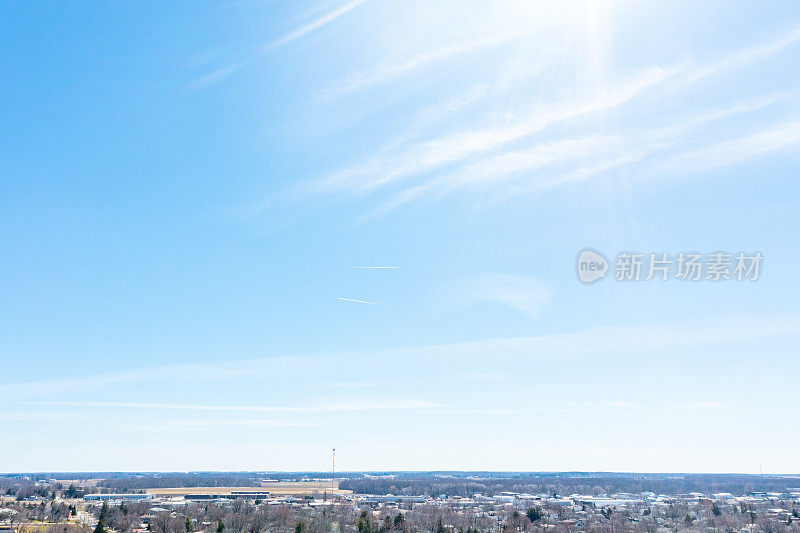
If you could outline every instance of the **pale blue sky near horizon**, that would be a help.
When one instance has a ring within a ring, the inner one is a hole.
[[[0,430],[0,471],[327,470],[332,446],[342,470],[577,470],[675,472],[800,473],[797,424],[800,328],[797,228],[800,221],[800,7],[796,2],[740,3],[319,0],[240,2],[39,3],[7,2],[0,5]],[[760,252],[764,257],[759,281],[657,281],[580,283],[575,258],[586,247],[605,253]]]

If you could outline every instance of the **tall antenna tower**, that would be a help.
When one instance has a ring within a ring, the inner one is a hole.
[[[331,493],[332,497],[334,495],[335,473],[335,448],[332,448],[332,465],[331,486]]]

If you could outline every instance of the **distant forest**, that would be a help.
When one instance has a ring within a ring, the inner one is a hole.
[[[371,473],[336,473],[341,488],[361,494],[370,494],[471,496],[475,493],[494,495],[504,491],[566,495],[570,494],[637,493],[646,491],[672,495],[691,492],[713,493],[724,492],[740,495],[757,491],[770,492],[786,492],[800,489],[800,476],[721,474],[654,474],[565,472],[560,473],[488,472],[375,472]],[[101,492],[134,492],[149,488],[206,486],[256,486],[264,479],[277,479],[330,478],[331,473],[299,472],[236,472],[96,473],[37,473],[0,475],[0,487],[34,485],[36,480],[53,478],[58,479],[100,479],[94,490]]]
[[[339,484],[341,488],[352,490],[356,493],[426,495],[471,496],[475,493],[491,495],[506,491],[535,494],[565,495],[578,493],[582,494],[639,493],[647,491],[655,493],[672,495],[691,492],[746,494],[756,491],[773,492],[783,492],[800,487],[800,477],[737,475],[579,473],[489,473],[466,474],[434,474],[411,473],[399,475],[393,479],[381,478],[363,478],[349,479]]]

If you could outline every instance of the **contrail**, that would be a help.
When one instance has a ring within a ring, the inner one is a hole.
[[[399,269],[399,267],[397,266],[349,266],[351,267],[346,267],[344,268],[353,269]]]
[[[353,0],[303,27],[286,35],[275,41],[272,45],[274,47],[279,47],[298,39],[315,30],[329,23],[350,11],[366,1],[367,0]]]
[[[384,305],[379,303],[375,302],[360,300],[345,298],[338,297],[339,300],[352,302],[368,304],[375,305]]]
[[[367,1],[368,0],[352,0],[337,9],[300,28],[273,41],[261,46],[230,63],[196,80],[189,85],[192,90],[198,90],[224,80],[251,64],[263,55],[303,37],[308,34],[330,23]]]

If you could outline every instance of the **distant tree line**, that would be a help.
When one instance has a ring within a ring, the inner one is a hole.
[[[729,492],[736,495],[748,494],[755,491],[783,492],[800,487],[800,478],[792,476],[769,476],[726,474],[638,474],[569,472],[565,473],[429,472],[376,472],[368,475],[363,473],[337,473],[341,489],[348,489],[360,494],[371,494],[472,496],[475,492],[491,496],[506,491],[536,494],[597,494],[622,492],[637,493],[647,491],[664,494]],[[32,496],[51,497],[58,491],[65,491],[66,497],[78,496],[77,488],[59,484],[37,485],[35,479],[94,479],[103,478],[92,491],[99,492],[138,492],[149,488],[212,486],[256,486],[264,478],[277,479],[328,478],[331,473],[209,472],[191,473],[102,473],[70,474],[46,473],[6,475],[0,476],[0,494],[24,499]]]
[[[440,474],[424,474],[402,473],[393,478],[369,477],[342,480],[339,487],[363,494],[384,494],[436,496],[442,494],[449,496],[470,496],[476,492],[491,496],[505,491],[536,494],[587,494],[634,493],[649,492],[672,495],[691,492],[713,493],[724,492],[740,495],[758,491],[783,493],[800,486],[800,479],[796,477],[743,475],[657,474],[538,474],[508,474],[504,477],[488,476],[482,479],[461,473],[444,477]]]

